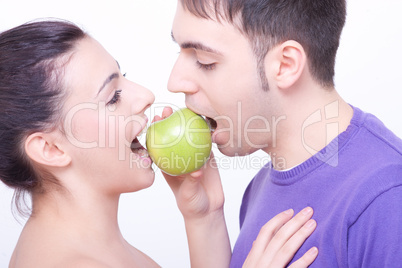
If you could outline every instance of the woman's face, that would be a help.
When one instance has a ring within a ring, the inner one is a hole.
[[[145,128],[148,120],[144,113],[154,101],[154,95],[148,90],[126,79],[121,73],[117,61],[95,40],[89,37],[78,42],[72,56],[65,67],[63,77],[64,85],[67,90],[67,100],[63,108],[65,145],[72,159],[71,166],[73,173],[80,178],[84,178],[83,183],[89,183],[91,187],[106,193],[114,193],[131,192],[151,186],[154,179],[154,173],[151,167],[152,163],[145,150],[136,139]]]

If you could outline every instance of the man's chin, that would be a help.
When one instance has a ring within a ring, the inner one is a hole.
[[[254,152],[256,150],[249,150],[245,148],[237,147],[223,146],[219,146],[218,144],[218,150],[224,155],[229,157],[244,156],[248,155]]]

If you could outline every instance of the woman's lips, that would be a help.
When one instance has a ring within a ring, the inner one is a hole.
[[[139,155],[140,157],[144,158],[149,157],[148,151],[144,148],[144,147],[139,141],[137,137],[132,141],[132,142],[130,147],[132,152]]]
[[[137,136],[132,142],[130,146],[132,152],[139,155],[140,157],[144,158],[149,157],[148,151],[146,149],[143,145],[139,142],[138,137],[146,133],[148,120],[147,116],[144,115],[144,124],[142,130],[137,135]]]

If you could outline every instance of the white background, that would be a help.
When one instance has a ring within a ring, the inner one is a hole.
[[[70,20],[83,27],[95,38],[119,61],[123,72],[127,72],[128,78],[152,90],[156,96],[156,103],[167,103],[180,107],[184,107],[184,99],[182,95],[169,93],[166,88],[168,78],[179,49],[171,40],[170,32],[176,6],[176,0],[111,0],[97,1],[75,0],[66,1],[42,0],[22,0],[18,1],[2,0],[0,12],[0,32],[30,20],[45,17],[56,17]],[[402,0],[349,0],[347,22],[343,34],[337,59],[336,78],[336,86],[341,95],[350,103],[374,114],[399,136],[402,137],[402,111],[401,100],[402,94],[400,85],[402,57]],[[122,195],[119,217],[120,226],[124,236],[131,244],[148,254],[163,267],[189,267],[186,239],[182,218],[176,207],[173,195],[162,176],[157,171],[155,183],[151,188],[135,193]],[[216,156],[222,167],[221,173],[226,199],[225,209],[232,247],[239,231],[238,222],[238,214],[243,191],[253,176],[268,159],[264,154],[259,153],[247,158],[239,159],[225,158],[215,150]],[[6,267],[23,225],[17,222],[11,212],[12,191],[0,183],[0,267]]]

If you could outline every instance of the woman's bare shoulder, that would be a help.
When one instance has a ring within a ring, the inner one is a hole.
[[[44,239],[41,244],[36,241],[30,241],[28,242],[20,240],[17,245],[11,258],[9,268],[30,267],[42,267],[40,268],[53,267],[67,268],[74,267],[79,268],[83,267],[106,268],[111,267],[100,260],[74,249],[73,246],[66,241],[57,242]]]
[[[14,254],[11,259],[9,268],[30,267],[38,267],[45,268],[50,267],[68,268],[72,267],[79,268],[85,268],[89,267],[94,268],[110,268],[111,266],[106,264],[101,261],[91,258],[88,256],[81,256],[72,254],[70,255],[60,255],[52,257],[53,256],[41,256],[38,258],[22,257],[24,258],[16,258]]]
[[[51,266],[53,267],[68,268],[72,267],[79,268],[85,268],[89,267],[94,268],[111,268],[111,266],[98,260],[89,257],[81,256],[81,257],[66,259],[65,261],[61,262],[55,266]]]
[[[51,221],[46,218],[34,218],[27,222],[21,233],[10,262],[10,268],[29,267],[97,267],[101,268],[112,267],[159,267],[149,256],[132,246],[120,236],[115,237],[111,231],[109,235],[102,235],[105,233],[94,232],[87,226],[80,226],[77,224],[68,224],[64,221]]]
[[[19,238],[10,261],[9,268],[28,267],[68,267],[66,265],[72,261],[90,261],[90,259],[83,256],[77,251],[75,246],[65,233],[61,232],[60,230],[57,232],[49,228],[48,229],[40,228],[32,228],[32,226],[25,226]],[[72,268],[77,266],[68,266]],[[106,266],[98,266],[102,268]]]
[[[43,268],[50,267],[69,267],[92,267],[96,268],[119,267],[160,267],[147,255],[128,244],[120,245],[115,243],[111,244],[99,243],[98,239],[80,236],[75,232],[68,231],[65,227],[65,231],[46,228],[35,229],[28,225],[28,228],[24,229],[20,237],[11,259],[9,268],[32,267],[39,267]]]

